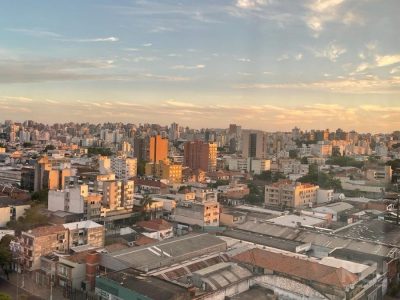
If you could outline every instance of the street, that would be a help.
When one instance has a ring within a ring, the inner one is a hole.
[[[17,300],[17,287],[6,280],[2,278],[0,278],[0,292],[3,293],[10,295],[12,300]],[[21,299],[38,300],[42,300],[41,298],[34,296],[26,291],[20,288],[19,288],[18,292],[20,300]]]

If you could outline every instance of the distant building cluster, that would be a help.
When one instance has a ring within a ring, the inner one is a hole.
[[[10,251],[12,256],[11,271],[24,275],[24,280],[38,286],[35,292],[48,299],[60,292],[67,300],[82,292],[88,299],[369,299],[381,299],[398,284],[400,271],[400,231],[398,226],[397,187],[400,170],[400,133],[378,134],[323,130],[303,131],[296,127],[291,132],[269,132],[247,129],[235,124],[223,129],[193,129],[174,123],[170,125],[107,123],[103,124],[75,123],[45,125],[30,120],[22,123],[7,120],[0,124],[0,238],[11,234]],[[45,217],[41,223],[34,223],[38,215]],[[22,223],[27,220],[32,223],[27,227]]]

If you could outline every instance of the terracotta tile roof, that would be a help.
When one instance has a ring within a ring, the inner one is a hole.
[[[26,233],[34,236],[37,237],[45,236],[53,234],[67,231],[64,227],[63,225],[51,225],[47,226],[43,226],[39,227],[26,231]]]
[[[140,221],[135,224],[143,228],[156,231],[172,229],[172,225],[168,222],[162,219],[154,219],[156,220],[144,221]]]
[[[77,253],[63,258],[65,258],[65,259],[75,263],[81,264],[86,263],[86,257],[89,252],[90,251],[84,251],[79,253]]]
[[[344,288],[358,281],[358,276],[342,268],[336,268],[320,264],[316,262],[282,254],[263,250],[255,248],[257,249],[252,249],[239,254],[233,257],[233,260],[257,266],[277,272],[325,284],[334,286],[340,288]]]
[[[150,244],[157,242],[157,240],[155,239],[153,239],[143,235],[141,235],[134,243],[136,244],[134,245],[140,246]]]
[[[116,243],[115,243],[105,246],[105,249],[110,253],[121,250],[128,248],[129,248],[129,246],[123,243],[118,242]]]

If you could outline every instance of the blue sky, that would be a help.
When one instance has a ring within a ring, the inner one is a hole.
[[[400,37],[397,32],[400,27],[400,6],[397,0],[283,0],[153,1],[2,1],[0,8],[0,119],[33,119],[45,122],[78,121],[102,122],[107,121],[170,123],[176,121],[183,125],[198,127],[226,127],[230,123],[238,123],[244,127],[268,130],[287,130],[296,125],[305,128],[334,128],[339,127],[364,131],[389,131],[400,128]]]

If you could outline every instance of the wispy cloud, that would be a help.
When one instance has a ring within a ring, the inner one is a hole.
[[[273,89],[314,90],[327,92],[331,93],[346,94],[400,94],[400,77],[394,77],[387,79],[381,79],[374,76],[368,76],[363,79],[347,78],[332,80],[324,80],[312,82],[281,83],[267,83],[241,84],[234,87],[242,89]]]
[[[6,28],[7,31],[19,33],[27,35],[34,37],[50,37],[54,38],[56,37],[60,37],[61,35],[57,33],[45,30],[34,28],[35,29],[17,28]]]
[[[336,44],[336,42],[331,42],[328,46],[323,49],[319,50],[313,50],[314,53],[316,57],[323,57],[328,59],[333,62],[336,62],[338,58],[342,55],[347,52],[347,49],[340,45]]]
[[[145,43],[141,45],[144,47],[150,47],[154,44],[150,43]]]
[[[153,28],[148,32],[154,33],[158,33],[169,32],[176,31],[174,29],[170,27],[158,26]]]
[[[236,60],[240,62],[251,62],[251,59],[243,57],[241,58],[237,58]]]
[[[203,64],[197,64],[199,65],[194,65],[190,66],[186,65],[176,65],[171,67],[172,69],[181,70],[186,70],[201,69],[205,68],[205,65]]]
[[[270,2],[267,0],[237,0],[236,2],[236,6],[240,8],[247,9],[252,9],[260,7],[258,6],[263,6],[268,4]]]
[[[119,41],[119,38],[117,37],[112,36],[108,37],[90,38],[82,38],[64,39],[58,39],[59,41],[68,42],[80,42],[84,43],[101,42],[115,42]]]

